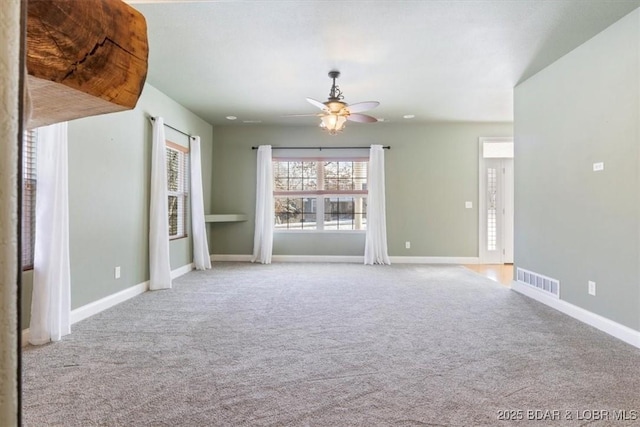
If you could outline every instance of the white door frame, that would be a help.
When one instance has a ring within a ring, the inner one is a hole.
[[[487,244],[486,231],[487,216],[486,195],[486,162],[484,152],[484,143],[510,143],[513,148],[513,137],[479,137],[479,168],[478,175],[479,179],[478,196],[478,254],[480,263],[513,263],[513,220],[514,216],[513,207],[514,196],[513,167],[513,154],[506,152],[493,155],[487,159],[500,161],[499,171],[500,175],[499,183],[501,196],[499,203],[498,212],[502,214],[499,223],[498,237],[502,250],[498,258],[495,254],[492,258],[486,251]]]

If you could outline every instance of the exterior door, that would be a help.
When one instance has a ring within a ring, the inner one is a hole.
[[[512,140],[491,141],[481,140],[479,188],[479,261],[483,264],[496,264],[513,263],[514,207],[514,190],[513,157],[503,146],[496,149],[496,144],[511,144],[510,152],[513,153]],[[486,147],[492,143],[495,147]],[[502,157],[490,157],[494,155]]]
[[[483,236],[483,240],[480,254],[481,262],[485,264],[501,264],[503,256],[502,234],[503,214],[502,215],[503,195],[501,189],[503,185],[502,159],[485,159],[483,171],[484,190],[481,196],[485,202],[480,205],[482,210],[481,215],[481,227]]]

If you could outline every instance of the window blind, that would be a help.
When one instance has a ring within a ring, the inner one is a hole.
[[[167,141],[166,153],[167,169],[169,235],[171,239],[181,238],[187,236],[187,222],[189,206],[188,200],[189,190],[189,167],[188,148],[171,142]]]
[[[22,150],[22,217],[21,236],[22,250],[21,259],[23,270],[33,269],[33,263],[35,236],[35,207],[37,182],[36,163],[37,129],[24,131]]]

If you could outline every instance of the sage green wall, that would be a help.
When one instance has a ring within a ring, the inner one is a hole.
[[[148,280],[148,231],[151,143],[151,126],[148,116],[162,116],[168,124],[184,131],[201,137],[203,181],[205,210],[210,210],[212,141],[212,127],[195,115],[147,83],[135,110],[77,120],[69,122],[69,195],[71,286],[72,310]],[[176,269],[192,262],[191,238],[171,241],[171,268]],[[22,314],[23,327],[28,327],[32,282],[30,273],[24,273]],[[188,137],[167,129],[166,138],[182,145],[188,145]],[[121,266],[121,279],[114,279],[115,266]]]
[[[391,150],[385,151],[388,243],[390,256],[423,256],[478,257],[478,138],[484,136],[512,136],[512,123],[477,124],[473,123],[401,124],[383,123],[368,125],[350,123],[342,135],[331,137],[316,127],[268,126],[214,127],[212,205],[215,213],[244,213],[249,215],[249,221],[242,223],[218,223],[211,228],[212,254],[251,254],[253,245],[256,153],[251,147],[263,144],[275,146],[368,146],[372,144],[392,145]],[[341,234],[324,232],[320,233],[275,233],[273,255],[364,255],[364,233],[351,233]],[[323,155],[341,155],[342,151],[322,150]],[[472,201],[474,209],[464,209],[465,201]],[[406,240],[411,241],[411,249],[404,249]],[[369,156],[367,151],[358,151],[359,155]]]
[[[640,11],[636,10],[578,48],[518,86],[515,91],[515,265],[557,279],[561,282],[560,299],[640,331],[639,251],[640,201],[640,105]],[[588,295],[588,280],[596,281],[597,296]],[[593,162],[604,162],[604,171],[592,172]]]

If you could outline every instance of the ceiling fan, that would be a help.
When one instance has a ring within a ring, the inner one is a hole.
[[[324,102],[321,102],[311,98],[305,98],[309,103],[322,110],[322,113],[314,114],[309,114],[289,115],[292,116],[317,116],[321,118],[320,127],[328,131],[329,134],[334,135],[343,130],[347,120],[362,123],[374,123],[379,120],[374,117],[360,113],[374,108],[378,106],[380,102],[374,101],[361,102],[350,105],[343,101],[344,97],[341,91],[335,81],[340,75],[340,71],[332,70],[328,74],[333,81],[328,100]]]

